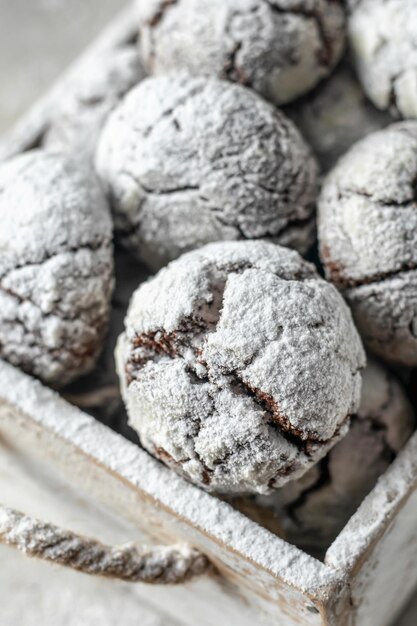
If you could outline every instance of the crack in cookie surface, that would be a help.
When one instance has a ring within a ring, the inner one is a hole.
[[[303,422],[298,416],[301,408],[294,409],[287,401],[293,392],[283,386],[286,405],[282,406],[275,380],[277,376],[288,376],[284,369],[280,375],[279,356],[267,357],[270,350],[280,345],[289,371],[295,367],[293,352],[285,357],[285,344],[299,333],[304,334],[307,343],[326,329],[323,313],[314,313],[319,291],[325,285],[312,268],[293,252],[264,242],[215,244],[185,256],[173,263],[137,292],[133,299],[117,354],[119,374],[122,378],[131,423],[138,431],[144,446],[153,453],[161,448],[181,465],[181,473],[209,490],[225,492],[267,491],[302,473],[328,450],[347,429],[350,400],[342,414],[328,419],[337,421],[324,429],[315,419],[322,419],[322,411]],[[310,379],[310,367],[299,371],[300,385],[312,393],[322,393],[322,381]],[[296,297],[297,293],[304,294],[299,308],[313,311],[295,320],[283,303]],[[357,375],[361,358],[358,353],[346,372],[350,386]],[[264,298],[268,330],[258,326],[258,316],[263,317],[263,307],[258,309],[257,300]],[[347,346],[338,345],[334,358],[344,360]],[[178,291],[172,280],[185,290],[174,303],[171,296]],[[258,297],[250,286],[254,281],[262,287]],[[244,319],[253,321],[254,329],[245,329]],[[285,256],[284,265],[275,264],[273,258]],[[273,310],[280,299],[282,311],[275,316]],[[175,310],[164,307],[163,301],[172,303]],[[287,415],[284,406],[289,406],[295,416]],[[264,295],[277,288],[277,297]],[[143,415],[137,411],[136,406],[143,406]],[[254,332],[253,341],[244,335]],[[326,411],[335,411],[332,403]],[[163,459],[173,465],[162,452]]]
[[[318,34],[323,48],[317,52],[317,59],[319,63],[329,67],[334,61],[334,54],[335,38],[331,36],[326,27],[323,12],[319,9],[320,2],[315,2],[316,6],[310,9],[301,1],[298,8],[294,6],[292,7],[284,7],[280,6],[279,0],[263,0],[272,12],[282,15],[289,15],[298,16],[307,20],[313,20],[316,25]]]
[[[161,21],[164,17],[167,10],[178,2],[178,0],[161,0],[160,5],[155,12],[148,22],[152,28],[156,27]]]

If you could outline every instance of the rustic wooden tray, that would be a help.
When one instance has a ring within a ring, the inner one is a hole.
[[[214,572],[178,587],[150,587],[132,584],[122,591],[149,600],[183,624],[209,626],[214,624],[249,625],[260,623],[285,625],[370,626],[387,626],[399,612],[417,584],[417,492],[417,433],[412,438],[327,551],[322,563],[252,521],[226,503],[185,482],[151,457],[139,447],[71,404],[64,398],[8,364],[0,362],[0,450],[30,460],[27,465],[28,485],[38,476],[34,467],[39,467],[39,481],[44,481],[46,497],[36,501],[36,512],[59,524],[63,490],[73,494],[65,498],[66,505],[96,521],[96,528],[131,539],[165,542],[185,541],[200,549],[215,564]],[[0,161],[40,144],[55,103],[65,92],[68,82],[92,55],[134,41],[136,28],[133,12],[128,8],[59,82],[0,143]],[[5,489],[6,482],[0,480],[1,500],[14,507],[15,491]],[[52,497],[57,497],[57,513],[50,504]],[[115,582],[114,593],[121,593]]]

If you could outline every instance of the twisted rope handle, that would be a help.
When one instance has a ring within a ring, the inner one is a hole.
[[[76,533],[30,517],[0,504],[0,542],[14,547],[28,555],[63,565],[87,574],[119,579],[130,582],[140,582],[158,584],[175,584],[182,583],[207,571],[209,564],[208,559],[196,549],[186,546],[155,547],[137,546],[133,544],[118,546],[109,546],[93,539],[84,537]]]

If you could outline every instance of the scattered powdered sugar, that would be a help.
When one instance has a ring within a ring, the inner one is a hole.
[[[112,113],[102,132],[96,158],[97,170],[107,190],[114,214],[116,231],[120,239],[134,254],[152,267],[160,267],[184,252],[213,241],[241,239],[266,238],[306,252],[314,240],[314,214],[317,186],[317,166],[309,149],[290,120],[251,91],[216,79],[194,78],[182,75],[146,79],[128,94],[121,105]]]
[[[2,165],[0,171],[0,209],[2,224],[0,231],[0,355],[14,364],[54,385],[61,385],[91,368],[101,347],[108,321],[110,300],[113,284],[112,229],[108,206],[93,173],[87,169],[79,169],[73,162],[39,151],[33,151],[24,154]]]
[[[345,19],[341,3],[328,0],[215,0],[205,3],[202,11],[201,0],[149,0],[145,2],[138,0],[136,4],[141,33],[140,42],[144,61],[149,71],[156,74],[185,70],[191,74],[215,76],[248,85],[276,104],[290,102],[316,85],[321,79],[329,74],[343,52]]]
[[[341,159],[325,180],[319,202],[318,224],[321,255],[328,278],[345,291],[345,295],[351,306],[360,331],[371,349],[384,358],[410,365],[417,364],[416,320],[415,316],[417,295],[417,213],[416,209],[417,145],[417,122],[403,122],[392,125],[361,140]]]
[[[348,309],[335,289],[319,277],[314,268],[294,252],[267,242],[229,242],[208,245],[173,262],[134,293],[126,320],[126,332],[121,336],[117,350],[118,370],[131,424],[139,433],[143,445],[153,454],[197,484],[209,490],[226,493],[267,492],[301,475],[324,455],[348,429],[348,416],[356,411],[360,394],[360,370],[364,365],[364,354]]]
[[[417,42],[416,38],[417,22],[417,5],[415,0],[348,0],[348,31],[353,56],[362,85],[369,98],[379,109],[390,109],[406,118],[417,118]]]

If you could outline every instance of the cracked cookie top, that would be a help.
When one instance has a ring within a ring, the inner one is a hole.
[[[193,78],[183,75],[146,79],[129,93],[123,102],[111,115],[103,130],[96,155],[96,168],[107,190],[114,213],[116,229],[122,242],[151,267],[159,267],[184,252],[213,241],[249,238],[267,238],[305,252],[314,239],[314,208],[317,186],[317,164],[295,126],[285,116],[250,90],[215,79]]]
[[[2,223],[0,232],[0,356],[51,384],[61,386],[91,368],[100,349],[107,325],[113,281],[112,228],[108,205],[93,172],[61,157],[37,149],[21,155],[0,166],[0,212]]]
[[[137,290],[134,294],[116,352],[118,371],[131,424],[139,434],[143,445],[153,454],[193,482],[208,490],[231,494],[264,493],[300,476],[326,453],[347,430],[350,415],[357,410],[360,393],[360,372],[366,358],[346,304],[334,287],[319,277],[315,269],[295,252],[266,242],[228,242],[212,244],[182,256]]]
[[[313,91],[284,109],[285,114],[293,121],[311,147],[321,166],[322,171],[327,172],[333,167],[337,159],[341,157],[354,143],[370,133],[385,127],[393,121],[389,113],[377,110],[365,95],[356,77],[349,61],[345,58],[326,81]]]
[[[417,118],[417,3],[413,0],[349,0],[348,23],[349,38],[355,64],[363,87],[368,96],[379,109],[389,109],[405,118]]]
[[[149,72],[159,74],[174,70],[183,69],[194,75],[208,75],[231,80],[251,87],[276,104],[284,104],[307,92],[329,73],[340,57],[344,46],[344,12],[340,0],[151,0],[137,2],[137,9],[140,25],[142,56]]]
[[[341,287],[351,287],[378,282],[392,277],[401,272],[417,269],[417,122],[400,122],[372,134],[357,143],[338,163],[325,180],[319,201],[318,225],[321,255],[328,278]]]
[[[318,228],[321,258],[328,278],[342,290],[352,309],[357,327],[368,348],[386,360],[410,366],[417,365],[417,123],[409,121],[394,124],[361,140],[341,159],[324,182],[319,202]]]

